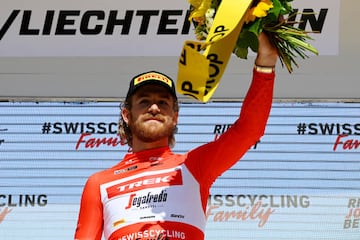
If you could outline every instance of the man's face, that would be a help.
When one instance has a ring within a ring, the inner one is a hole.
[[[125,119],[127,118],[128,122],[127,123],[133,135],[133,139],[137,139],[143,142],[149,143],[152,142],[166,140],[172,135],[177,123],[178,113],[174,109],[174,97],[162,86],[158,85],[148,84],[138,89],[131,98],[131,110],[123,112],[123,117],[125,113]]]

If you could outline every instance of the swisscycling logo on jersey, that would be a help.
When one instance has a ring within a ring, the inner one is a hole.
[[[110,199],[119,195],[122,195],[130,192],[134,192],[139,191],[145,189],[161,187],[176,185],[183,185],[181,170],[176,170],[174,171],[158,174],[148,176],[144,176],[137,178],[124,182],[117,184],[106,189],[109,200]]]
[[[145,195],[131,194],[129,200],[129,202],[125,209],[129,209],[133,207],[139,208],[142,209],[149,208],[153,208],[157,207],[159,203],[163,203],[167,201],[167,195],[166,190],[163,190],[159,193],[155,194],[151,192],[149,192]]]

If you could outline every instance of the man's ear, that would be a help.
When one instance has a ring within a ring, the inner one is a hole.
[[[176,111],[173,117],[174,128],[176,125],[177,127],[178,121],[178,119],[179,113],[180,112]]]
[[[123,107],[125,108],[122,108],[121,113],[123,120],[127,125],[129,121],[129,116],[130,112],[127,108]]]

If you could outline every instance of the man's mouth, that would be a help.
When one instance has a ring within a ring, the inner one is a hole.
[[[146,117],[145,122],[155,121],[158,122],[162,122],[164,121],[160,118],[157,118],[153,117],[151,118],[147,118]]]

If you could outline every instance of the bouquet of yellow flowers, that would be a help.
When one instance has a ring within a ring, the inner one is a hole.
[[[276,46],[282,66],[286,66],[290,74],[293,70],[293,65],[299,67],[295,59],[298,56],[304,59],[309,57],[306,52],[308,51],[318,55],[318,51],[310,44],[307,41],[312,39],[305,30],[294,27],[295,21],[291,21],[293,14],[293,10],[291,4],[292,0],[254,0],[251,5],[245,16],[245,21],[233,51],[235,55],[243,59],[247,59],[250,48],[253,52],[257,52],[258,46],[258,37],[260,33],[264,31],[268,36],[271,42]],[[222,0],[188,0],[190,4],[190,19],[193,23],[195,27],[195,33],[198,40],[205,40],[208,34],[215,17],[218,8]]]

